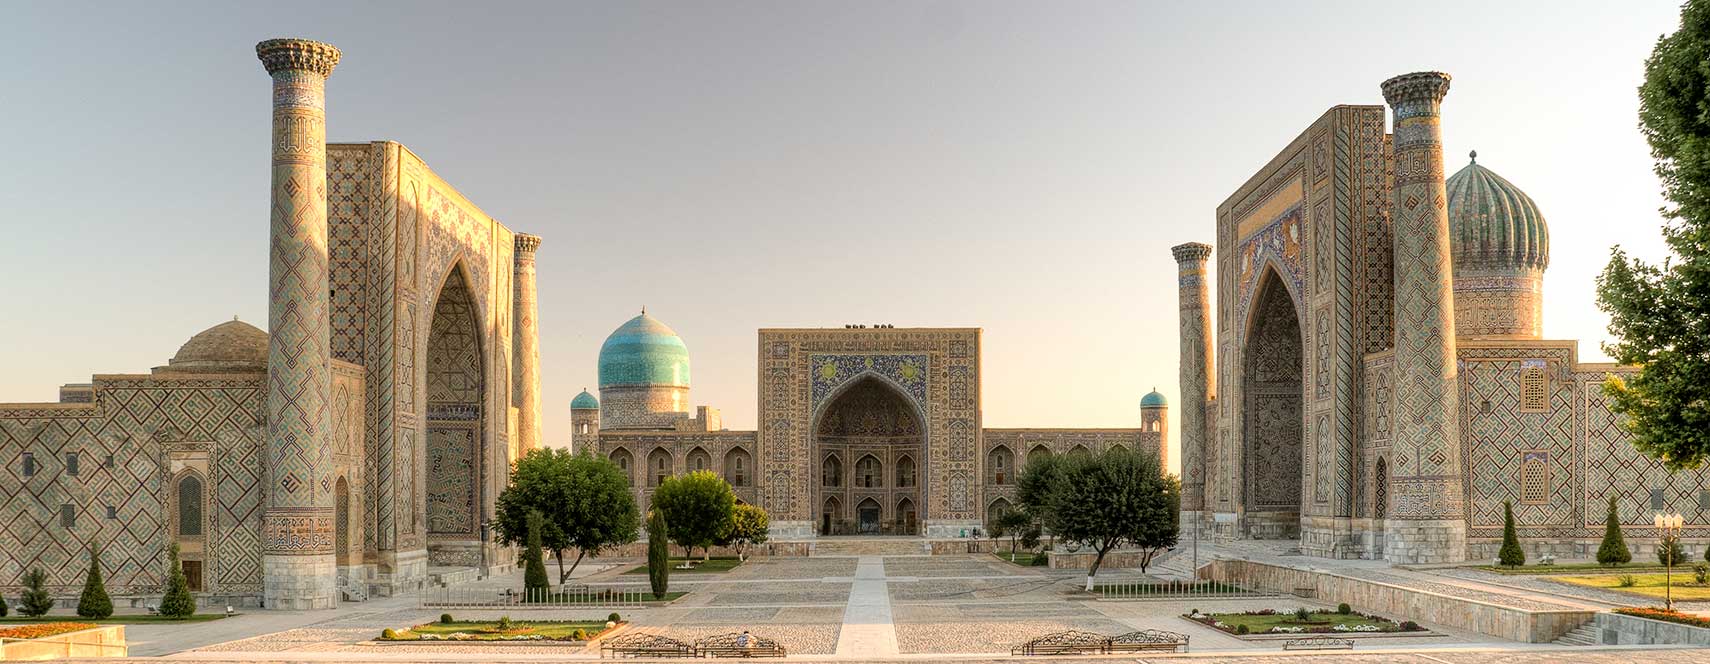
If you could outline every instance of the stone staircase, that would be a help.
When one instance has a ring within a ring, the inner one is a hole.
[[[1558,645],[1575,646],[1586,646],[1601,645],[1601,636],[1594,620],[1580,626],[1552,642]]]
[[[911,538],[823,538],[813,541],[811,557],[899,556],[908,556],[931,555],[929,540]]]

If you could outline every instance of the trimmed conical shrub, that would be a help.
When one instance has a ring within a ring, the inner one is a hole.
[[[42,569],[37,568],[29,571],[25,574],[23,580],[24,590],[20,598],[19,607],[20,614],[27,617],[39,617],[48,613],[53,608],[53,600],[46,588],[46,574]]]
[[[668,529],[663,510],[656,508],[651,510],[647,523],[648,537],[648,573],[651,590],[656,599],[663,599],[668,592],[668,583],[670,571]]]
[[[9,615],[10,608],[3,595],[0,595],[0,619]]]
[[[159,608],[159,613],[164,616],[176,618],[187,618],[195,613],[195,601],[188,588],[188,584],[179,560],[179,545],[174,541],[169,548],[169,561],[168,578],[163,599]]]
[[[90,553],[90,565],[86,577],[85,585],[82,591],[77,608],[77,615],[86,618],[105,619],[113,614],[113,604],[105,588],[100,563],[100,551],[99,544],[92,540],[89,547]]]
[[[544,516],[537,510],[531,510],[526,518],[527,529],[525,553],[525,574],[524,583],[525,597],[533,601],[543,601],[550,591],[550,581],[544,564],[541,532],[544,528]]]
[[[1631,553],[1624,541],[1623,535],[1619,524],[1616,497],[1610,496],[1605,525],[1605,533],[1596,555],[1597,562],[1606,565],[1617,565],[1631,562]]]
[[[1499,562],[1503,565],[1511,567],[1524,566],[1526,557],[1523,549],[1518,541],[1515,523],[1510,502],[1504,501],[1504,522],[1503,541],[1498,556]]]

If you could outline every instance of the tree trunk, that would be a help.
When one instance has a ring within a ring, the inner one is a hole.
[[[1099,546],[1097,556],[1089,568],[1086,579],[1086,591],[1090,592],[1093,590],[1094,578],[1107,552],[1114,547],[1114,542]]]
[[[568,573],[564,569],[564,553],[563,549],[555,549],[554,553],[560,572],[560,585],[562,585],[568,577]]]

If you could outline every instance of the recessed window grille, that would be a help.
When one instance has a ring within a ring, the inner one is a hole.
[[[33,476],[37,471],[37,467],[33,453],[29,452],[23,452],[21,462],[23,476],[28,477]]]
[[[75,505],[71,504],[62,504],[60,512],[60,522],[62,527],[67,528],[74,528],[76,525],[76,512]]]
[[[1544,362],[1540,360],[1527,360],[1524,365],[1522,371],[1520,389],[1520,411],[1525,412],[1544,412],[1548,410],[1548,381],[1545,370]]]
[[[64,454],[66,475],[76,476],[79,472],[79,457],[78,453],[73,452]]]
[[[1653,488],[1650,493],[1650,502],[1652,510],[1662,510],[1665,506],[1665,500],[1664,489],[1658,488]]]
[[[111,519],[117,519],[116,507],[109,505],[106,508],[106,518]]]
[[[1520,470],[1520,503],[1525,504],[1547,504],[1549,499],[1549,477],[1548,456],[1547,452],[1524,452]]]

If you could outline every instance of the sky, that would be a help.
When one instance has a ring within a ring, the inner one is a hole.
[[[1676,2],[1213,3],[1051,2],[202,3],[8,2],[0,26],[0,137],[0,303],[0,401],[53,401],[59,384],[160,366],[194,333],[235,316],[266,326],[270,83],[252,49],[262,38],[296,36],[332,42],[345,56],[326,86],[329,141],[400,140],[485,211],[515,230],[543,235],[538,264],[545,441],[568,445],[570,398],[594,387],[599,343],[643,306],[682,335],[693,356],[692,402],[721,408],[730,429],[755,426],[757,328],[874,325],[983,328],[983,414],[986,427],[1138,427],[1138,398],[1155,387],[1177,403],[1177,297],[1170,245],[1214,239],[1215,207],[1332,105],[1382,103],[1379,83],[1396,74],[1435,68],[1455,77],[1443,108],[1447,171],[1459,170],[1467,152],[1532,195],[1550,224],[1552,260],[1545,282],[1545,337],[1581,340],[1581,361],[1602,361],[1607,319],[1595,306],[1593,281],[1615,243],[1651,260],[1662,258],[1658,186],[1635,118],[1644,59],[1659,36],[1678,27]]]

